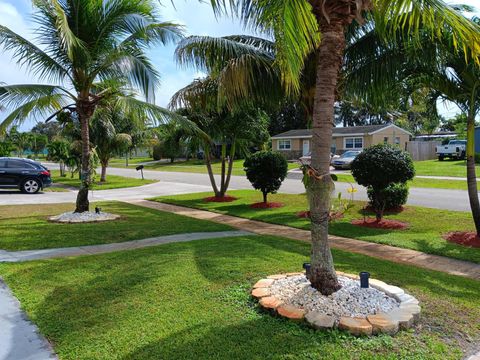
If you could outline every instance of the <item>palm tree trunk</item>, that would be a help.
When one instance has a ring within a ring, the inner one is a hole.
[[[217,187],[211,164],[210,150],[209,147],[205,147],[205,161],[209,177],[215,196],[218,197],[219,195],[218,187]]]
[[[95,108],[86,101],[83,102],[79,101],[77,108],[81,129],[82,150],[80,175],[81,183],[79,191],[77,195],[75,212],[78,213],[89,211],[89,207],[88,192],[91,185],[91,175],[92,171],[90,161],[90,151],[89,128],[89,121]]]
[[[307,190],[310,208],[312,245],[311,252],[311,266],[309,274],[309,279],[313,287],[325,295],[329,295],[338,290],[341,286],[338,281],[334,267],[333,259],[328,241],[328,225],[331,196],[334,189],[334,185],[329,173],[330,165],[330,150],[334,120],[334,103],[339,71],[342,63],[345,45],[344,27],[341,22],[333,21],[329,24],[324,24],[321,29],[322,41],[319,50],[319,60],[317,66],[317,74],[314,105],[314,111],[312,131],[312,148],[311,165],[317,172],[316,176],[311,176],[307,184]]]
[[[220,191],[219,195],[220,197],[224,197],[225,193],[225,188],[226,168],[226,146],[227,146],[224,142],[221,146],[221,176]]]
[[[477,182],[476,178],[475,159],[475,120],[473,115],[469,115],[467,123],[467,147],[466,151],[467,161],[467,175],[468,193],[471,210],[477,234],[477,236],[480,236],[480,206],[478,194]]]
[[[101,164],[101,173],[100,182],[106,182],[106,174],[108,165],[108,161],[102,161]]]
[[[233,164],[236,150],[236,141],[237,140],[233,139],[230,151],[230,157],[228,163],[228,167],[226,179],[224,186],[224,194],[227,192],[229,185],[233,168]]]

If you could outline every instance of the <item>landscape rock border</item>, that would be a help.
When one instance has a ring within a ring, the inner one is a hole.
[[[251,294],[254,298],[258,299],[260,305],[263,309],[288,319],[299,322],[304,321],[312,327],[321,330],[328,330],[337,327],[348,332],[353,335],[358,336],[365,335],[367,336],[381,334],[395,335],[398,331],[409,329],[419,320],[421,309],[417,299],[400,288],[375,279],[370,279],[370,286],[380,291],[393,298],[399,302],[399,306],[391,311],[386,313],[381,313],[369,315],[365,318],[357,317],[341,317],[337,324],[333,317],[317,311],[306,312],[303,308],[284,303],[271,294],[270,288],[277,280],[292,276],[305,275],[303,272],[290,273],[270,275],[256,282],[252,289]],[[337,274],[355,280],[359,280],[359,276],[345,273],[337,271]]]

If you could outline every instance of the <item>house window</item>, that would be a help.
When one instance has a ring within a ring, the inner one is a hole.
[[[383,140],[384,144],[388,144],[388,140],[389,138],[388,137],[384,137],[384,142]]]
[[[278,140],[278,150],[290,150],[291,148],[291,140]]]
[[[400,137],[395,137],[394,143],[396,144],[394,145],[400,145]]]
[[[363,147],[363,138],[359,137],[361,138],[345,138],[345,143],[344,141],[345,147],[345,149],[362,149]]]

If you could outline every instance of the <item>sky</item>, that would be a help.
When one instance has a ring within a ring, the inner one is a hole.
[[[234,34],[247,33],[240,24],[238,20],[228,17],[216,19],[209,4],[194,0],[175,0],[175,8],[170,0],[165,0],[160,8],[161,17],[163,21],[172,21],[185,26],[187,35],[198,35],[221,36]],[[156,103],[161,106],[166,106],[173,94],[196,78],[204,75],[193,68],[180,68],[176,63],[174,57],[174,45],[168,46],[159,46],[149,51],[149,56],[161,75],[161,85],[156,94]],[[30,0],[0,0],[0,23],[30,40],[34,38],[32,31],[34,24],[31,20],[33,9]],[[0,55],[0,81],[7,84],[38,83],[38,80],[24,69],[18,67],[11,58],[11,53],[3,51]],[[439,104],[439,111],[447,118],[452,116],[459,110],[448,104]],[[480,8],[480,0],[464,0],[460,2]],[[29,120],[21,126],[21,130],[28,130],[35,124],[35,120]],[[0,113],[0,121],[5,116]]]

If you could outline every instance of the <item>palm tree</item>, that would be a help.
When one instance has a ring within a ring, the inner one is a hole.
[[[467,179],[469,200],[473,218],[476,228],[477,236],[480,236],[480,205],[478,193],[475,164],[475,119],[480,113],[480,68],[479,64],[472,62],[469,63],[465,62],[465,54],[463,50],[457,50],[452,45],[451,34],[447,34],[442,42],[439,42],[435,48],[441,55],[437,64],[429,64],[426,66],[416,67],[414,77],[419,78],[420,82],[438,92],[442,98],[450,101],[456,104],[467,118],[467,147],[466,151],[467,163]],[[474,18],[473,21],[480,26],[480,18]]]
[[[199,126],[209,137],[203,140],[196,137],[188,136],[184,137],[190,149],[203,150],[208,174],[216,198],[223,198],[227,193],[232,173],[235,156],[238,153],[244,155],[248,153],[250,145],[258,145],[268,142],[268,117],[264,112],[250,103],[234,101],[235,106],[234,110],[230,110],[219,95],[221,79],[212,75],[202,79],[196,79],[190,84],[176,92],[172,97],[169,107],[177,109]],[[220,145],[220,159],[221,163],[220,184],[216,182],[212,166],[213,161],[212,156],[215,152],[215,145]]]
[[[36,31],[39,41],[39,47],[4,26],[0,26],[0,46],[7,51],[12,51],[20,66],[24,66],[40,78],[60,85],[29,84],[0,86],[0,101],[5,107],[15,109],[1,122],[0,129],[4,131],[11,123],[21,122],[30,115],[44,117],[67,110],[75,114],[81,126],[82,152],[81,171],[81,186],[78,193],[75,212],[89,211],[88,191],[92,183],[90,157],[89,123],[99,103],[111,97],[121,96],[115,91],[116,86],[99,87],[94,84],[98,82],[126,83],[140,90],[149,102],[153,102],[155,90],[159,83],[159,75],[145,54],[145,50],[148,45],[159,43],[165,44],[177,40],[181,35],[181,27],[171,22],[159,22],[154,0],[111,0],[107,2],[92,0],[73,0],[69,1],[49,0],[34,0],[33,3],[37,11],[34,17],[37,26]],[[145,103],[130,96],[124,99],[124,105],[144,109],[152,118],[164,119],[170,113],[152,103]]]
[[[416,38],[420,24],[429,30],[432,37],[441,37],[443,33],[452,30],[453,41],[458,47],[468,49],[467,57],[476,59],[480,51],[480,41],[478,37],[478,28],[454,9],[440,0],[308,0],[285,1],[281,0],[262,1],[254,0],[230,0],[231,9],[239,14],[246,25],[258,30],[264,30],[273,34],[275,41],[276,64],[281,68],[282,82],[287,91],[298,92],[300,85],[300,76],[306,57],[314,51],[316,55],[316,77],[313,107],[312,159],[307,190],[310,206],[312,225],[311,269],[308,276],[312,286],[325,295],[331,294],[340,288],[328,242],[328,215],[333,184],[329,175],[330,147],[334,117],[334,107],[340,71],[344,60],[347,30],[354,21],[363,22],[362,14],[369,13],[375,18],[376,31],[386,38],[395,37],[395,30],[402,28],[407,29]],[[222,13],[225,7],[225,1],[210,0],[217,13]]]
[[[101,168],[100,182],[105,182],[107,169],[110,159],[114,156],[124,153],[132,144],[132,136],[126,131],[134,121],[131,117],[126,116],[120,109],[116,109],[115,106],[107,106],[96,109],[90,125],[91,138],[91,142],[94,147],[100,162]]]

